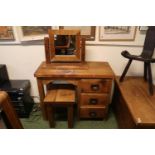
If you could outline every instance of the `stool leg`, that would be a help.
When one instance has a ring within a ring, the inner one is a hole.
[[[50,104],[47,108],[48,117],[49,125],[51,128],[54,128],[55,126],[54,111],[54,106],[53,108]]]
[[[73,106],[68,106],[68,128],[73,128]]]

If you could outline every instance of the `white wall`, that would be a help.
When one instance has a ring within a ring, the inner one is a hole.
[[[44,46],[42,45],[0,45],[0,64],[6,64],[7,66],[10,79],[29,79],[31,82],[31,92],[33,96],[38,96],[38,92],[36,80],[34,77],[34,73],[37,68],[40,64],[41,62],[45,60],[44,51]],[[86,60],[89,61],[108,61],[116,75],[120,75],[122,72],[127,62],[127,59],[123,58],[121,55],[121,51],[126,50],[127,50],[131,53],[137,54],[141,53],[145,35],[139,33],[139,30],[137,30],[135,41],[115,42],[102,42],[98,41],[98,38],[99,30],[97,26],[96,33],[96,40],[92,42],[87,42],[86,51]],[[129,70],[128,75],[138,75],[142,76],[143,74],[143,64],[140,62],[134,61],[131,66]],[[152,67],[153,75],[154,83],[155,81],[155,66],[153,63]]]

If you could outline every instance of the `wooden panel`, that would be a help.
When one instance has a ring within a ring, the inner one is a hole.
[[[90,93],[92,92],[97,93],[108,93],[111,89],[111,85],[112,81],[111,80],[103,79],[84,79],[80,81],[81,92],[85,92]]]
[[[126,129],[131,129],[136,128],[136,125],[133,119],[131,114],[130,113],[126,104],[119,91],[118,87],[116,85],[114,92],[115,92],[113,98],[113,106],[116,117],[118,124],[119,128]]]
[[[44,38],[44,43],[45,53],[46,63],[50,63],[50,58],[49,45],[49,38],[47,37]]]
[[[143,78],[133,77],[126,77],[124,81],[121,83],[119,82],[119,78],[116,79],[116,84],[120,93],[121,98],[123,99],[120,104],[124,103],[133,120],[133,121],[136,125],[136,126],[144,128],[151,127],[155,126],[155,94],[152,96],[149,95],[147,82],[145,82]],[[120,103],[119,102],[117,106],[119,106]]]
[[[86,93],[82,93],[80,99],[80,104],[81,106],[86,105],[90,105],[91,106],[95,105],[98,106],[102,106],[100,105],[104,106],[108,105],[108,94],[103,94],[99,93],[101,94],[89,93],[90,94]]]
[[[87,108],[89,107],[81,107],[80,110],[80,117],[83,118],[104,118],[106,114],[106,108],[104,107],[99,107],[98,108],[94,107],[96,108],[92,107]]]

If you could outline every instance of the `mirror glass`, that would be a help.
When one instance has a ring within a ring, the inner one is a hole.
[[[55,51],[55,55],[76,55],[76,36],[74,35],[54,35],[54,41]]]

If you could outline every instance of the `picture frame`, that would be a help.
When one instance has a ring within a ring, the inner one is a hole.
[[[147,31],[148,30],[148,26],[139,26],[139,30],[142,31]]]
[[[100,26],[99,31],[99,40],[102,41],[134,41],[136,33],[136,26]]]
[[[19,26],[18,29],[18,31],[20,38],[21,41],[30,41],[41,40],[45,39],[43,38],[48,36],[48,29],[52,29],[52,27],[50,26]]]
[[[60,26],[60,29],[69,30],[80,30],[81,34],[82,37],[85,38],[86,41],[94,41],[95,39],[95,35],[96,27],[94,26]]]
[[[11,26],[0,26],[0,41],[11,41],[15,40],[14,32],[13,31],[13,27]]]

